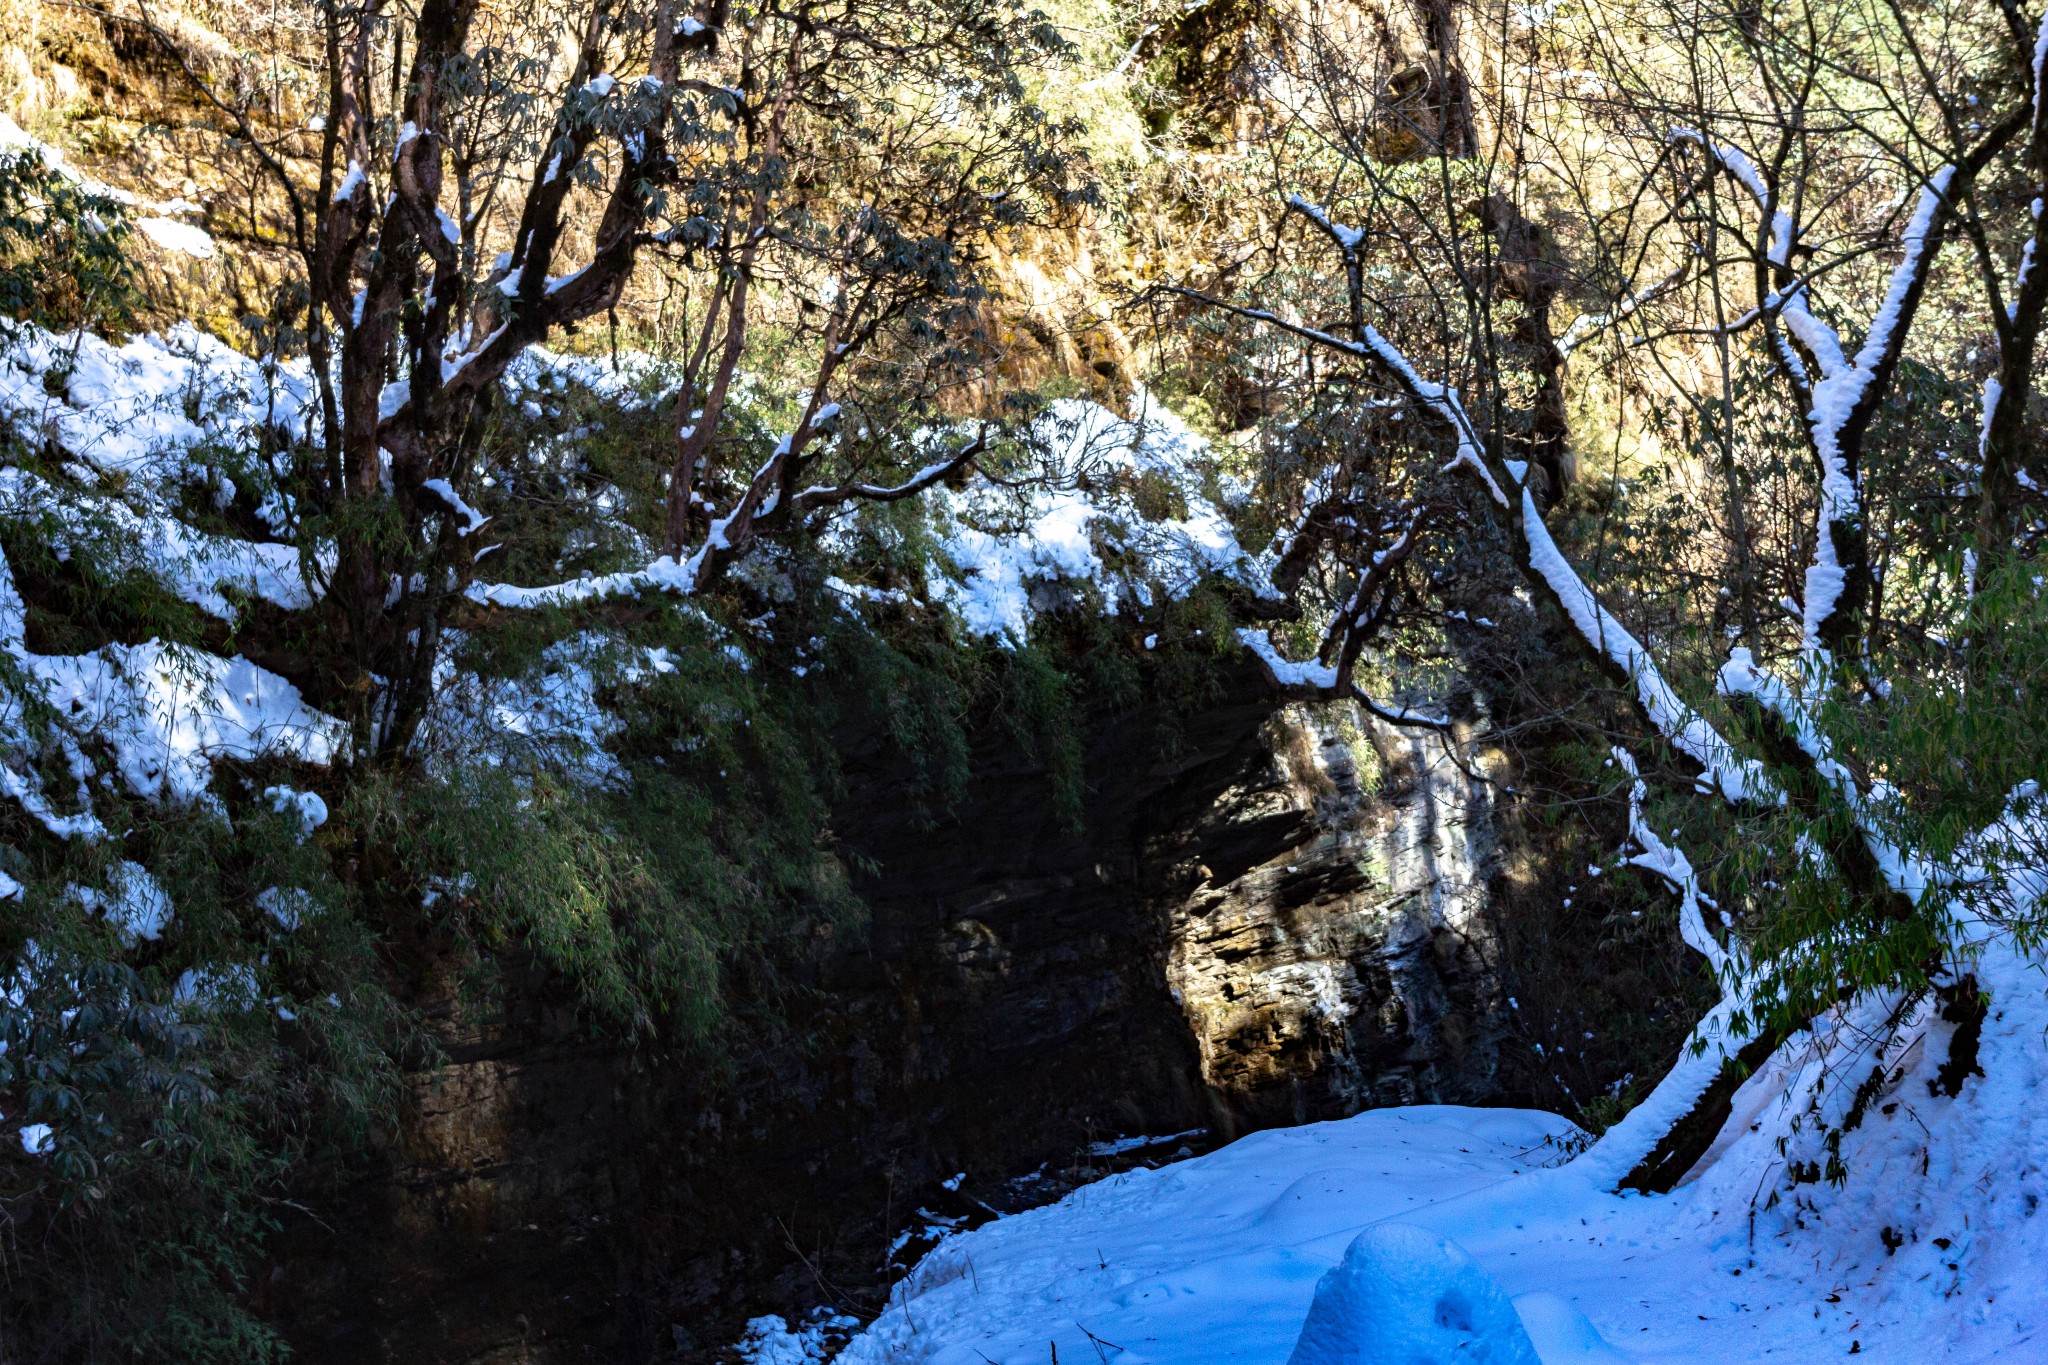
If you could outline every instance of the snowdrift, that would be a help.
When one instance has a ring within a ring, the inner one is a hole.
[[[1047,1208],[1003,1219],[943,1242],[899,1285],[888,1309],[838,1357],[856,1365],[1008,1365],[1245,1362],[1249,1365],[1437,1362],[1800,1361],[1858,1356],[1878,1361],[2048,1361],[2047,1123],[2033,1100],[2048,1071],[2048,983],[2037,961],[1994,937],[1979,945],[1975,972],[1989,1004],[1975,1040],[1978,1068],[1951,1098],[1948,1084],[1967,1064],[1973,1024],[1945,1019],[1938,1002],[1863,1001],[1824,1019],[1742,1087],[1724,1136],[1671,1196],[1614,1195],[1593,1175],[1611,1165],[1563,1118],[1529,1111],[1425,1107],[1372,1111],[1344,1121],[1258,1133],[1202,1158],[1106,1178]],[[762,1320],[746,1345],[755,1360],[817,1358],[819,1336]],[[1818,1175],[1832,1131],[1848,1176],[1839,1186]]]

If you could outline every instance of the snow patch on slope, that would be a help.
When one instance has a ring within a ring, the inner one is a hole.
[[[172,492],[188,477],[192,454],[203,445],[225,450],[252,449],[266,428],[300,432],[315,410],[312,373],[302,361],[266,366],[185,323],[162,336],[139,336],[119,346],[88,333],[54,334],[25,324],[11,324],[0,358],[0,417],[24,433],[37,432],[98,473],[143,481],[154,492]]]
[[[187,327],[117,346],[89,334],[61,337],[30,326],[12,325],[0,354],[0,417],[24,440],[57,448],[77,488],[64,487],[23,468],[0,469],[0,518],[39,538],[59,560],[89,554],[103,569],[143,573],[217,618],[236,619],[229,592],[262,599],[289,611],[309,607],[314,597],[297,547],[202,533],[176,516],[177,499],[194,481],[216,479],[221,451],[251,449],[266,425],[296,413],[310,392],[289,367],[266,367]],[[108,835],[93,808],[93,782],[117,779],[136,797],[178,804],[213,802],[209,785],[217,762],[283,758],[321,767],[346,759],[349,740],[342,722],[311,707],[287,680],[246,660],[153,640],[70,655],[38,655],[26,648],[26,610],[5,555],[0,553],[0,650],[12,666],[0,674],[0,791],[61,838],[99,840]]]
[[[1264,576],[1241,546],[1222,510],[1204,490],[1202,467],[1211,460],[1208,443],[1168,409],[1141,391],[1131,399],[1135,418],[1127,420],[1092,402],[1062,399],[1036,422],[1031,438],[1046,450],[1050,486],[1013,489],[979,478],[957,493],[940,487],[929,494],[931,515],[951,570],[934,569],[928,585],[933,598],[950,606],[970,633],[1021,643],[1041,605],[1040,589],[1054,583],[1091,585],[1101,593],[1104,611],[1115,612],[1126,600],[1148,606],[1155,592],[1181,597],[1209,574],[1225,574],[1259,591]],[[1135,502],[1141,491],[1174,503],[1180,515],[1144,516]]]

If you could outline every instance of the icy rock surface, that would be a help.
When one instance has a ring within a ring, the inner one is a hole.
[[[1351,1242],[1339,1264],[1321,1279],[1288,1365],[1541,1365],[1515,1309],[1495,1279],[1452,1241],[1406,1223],[1387,1223],[1368,1229]]]

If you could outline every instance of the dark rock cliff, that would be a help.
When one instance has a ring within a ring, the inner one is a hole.
[[[1153,709],[1090,717],[1085,822],[1077,833],[1056,819],[1044,771],[994,734],[978,748],[969,796],[941,828],[923,828],[899,800],[904,774],[879,751],[853,754],[836,825],[872,918],[861,940],[834,951],[781,1030],[745,1036],[720,1076],[693,1059],[632,1052],[587,1036],[537,982],[484,1023],[465,1023],[453,997],[428,1004],[448,1063],[416,1078],[416,1109],[398,1143],[305,1195],[259,1294],[308,1362],[705,1359],[735,1339],[749,1313],[875,1302],[886,1285],[890,1238],[922,1212],[971,1217],[1057,1192],[1100,1139],[1205,1130],[1198,1147],[1258,1126],[1337,1116],[1383,1102],[1484,1101],[1495,1094],[1501,1012],[1482,914],[1495,843],[1486,782],[1452,762],[1435,739],[1360,727],[1351,708],[1279,706],[1249,670],[1233,676],[1228,700],[1166,727]]]

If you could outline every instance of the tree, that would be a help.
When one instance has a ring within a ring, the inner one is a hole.
[[[1259,274],[1153,291],[1286,338],[1322,408],[1350,424],[1350,445],[1299,473],[1304,502],[1280,561],[1294,588],[1304,561],[1324,560],[1335,591],[1309,606],[1324,625],[1315,664],[1291,664],[1260,643],[1275,679],[1312,693],[1361,696],[1353,671],[1386,629],[1395,597],[1429,593],[1416,567],[1499,535],[1558,625],[1632,698],[1679,786],[1720,795],[1748,845],[1716,858],[1726,930],[1707,932],[1701,876],[1641,816],[1646,789],[1630,777],[1631,843],[1683,896],[1682,926],[1722,979],[1725,997],[1666,1084],[1677,1125],[1637,1125],[1603,1147],[1612,1179],[1666,1189],[1711,1139],[1734,1085],[1771,1047],[1824,1008],[1860,996],[1910,1003],[1932,991],[1975,1000],[1958,914],[1984,914],[2022,938],[2038,934],[2040,912],[2011,878],[2039,792],[1988,738],[1987,718],[2032,716],[2041,698],[2011,676],[2014,649],[2038,639],[2039,597],[2005,578],[1958,611],[1933,586],[2031,556],[2039,510],[2024,503],[2026,409],[2033,394],[2039,216],[2013,210],[2048,195],[2037,137],[2047,99],[2032,32],[2016,11],[1961,3],[1929,16],[1890,5],[1724,12],[1699,5],[1655,4],[1589,15],[1581,32],[1502,9],[1478,42],[1500,76],[1478,102],[1474,138],[1409,139],[1394,154],[1368,132],[1396,114],[1393,89],[1346,61],[1341,21],[1313,15],[1275,178],[1319,186],[1315,199],[1292,193]],[[1569,356],[1596,341],[1625,380],[1611,400],[1635,407],[1676,465],[1701,452],[1722,487],[1702,505],[1669,494],[1670,514],[1699,532],[1671,564],[1648,563],[1656,506],[1640,495],[1606,553],[1637,586],[1668,584],[1703,565],[1713,593],[1626,627],[1566,556],[1545,517],[1569,468],[1561,386]],[[1949,432],[1911,426],[1913,406],[1957,400],[1942,352],[1984,332],[1994,337],[1975,454],[1932,477],[1965,479],[1973,516],[1924,515],[1931,476],[1910,466]],[[1758,610],[1762,527],[1805,558],[1792,633]],[[1924,736],[1971,734],[1972,748],[1940,757],[1968,774],[1944,784]],[[1547,72],[1576,57],[1590,72],[1565,96]],[[1547,314],[1572,296],[1600,301],[1557,330]],[[1797,450],[1806,480],[1759,479]],[[1852,352],[1837,327],[1860,313],[1866,321]],[[1930,722],[1934,696],[1966,722]],[[1943,253],[1956,237],[1970,249],[1966,269]],[[1705,641],[1736,643],[1717,670]],[[1873,490],[1886,518],[1873,536]]]
[[[337,546],[325,591],[343,627],[361,745],[386,756],[404,753],[427,706],[443,627],[474,572],[470,491],[484,423],[505,372],[530,346],[622,307],[642,260],[656,256],[686,279],[664,569],[638,581],[682,591],[706,590],[763,534],[780,534],[842,503],[909,497],[964,468],[987,444],[977,436],[905,482],[886,478],[906,443],[864,440],[854,407],[929,415],[991,359],[979,332],[987,255],[1004,231],[1071,211],[1089,192],[1061,133],[1029,100],[1019,70],[1062,46],[1042,17],[999,0],[908,0],[887,4],[590,4],[558,17],[575,41],[561,53],[543,16],[523,26],[482,12],[474,0],[436,0],[414,14],[371,3],[326,3],[276,19],[268,36],[295,79],[245,83],[233,98],[185,57],[174,34],[143,11],[144,21],[269,179],[282,231],[306,275],[305,345],[319,389],[319,430],[304,471],[308,534]],[[813,351],[808,400],[795,428],[722,517],[710,514],[732,385],[769,305],[796,301],[793,338]],[[303,18],[321,46],[296,52],[289,38]],[[478,601],[560,600],[478,588]],[[831,465],[843,476],[813,488],[806,480]],[[297,127],[272,112],[319,110]]]

